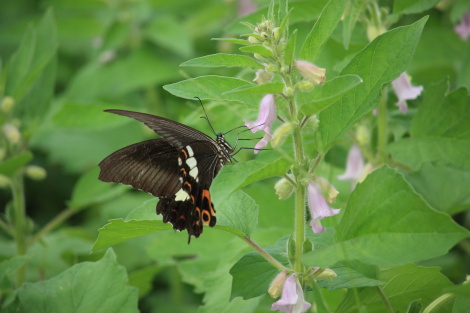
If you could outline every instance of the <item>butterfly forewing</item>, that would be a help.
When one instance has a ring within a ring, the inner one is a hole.
[[[215,211],[209,190],[213,179],[224,164],[230,161],[232,149],[219,133],[217,141],[202,133],[185,125],[164,118],[143,113],[119,110],[106,110],[109,112],[133,118],[145,124],[164,138],[145,141],[129,146],[117,151],[106,158],[99,165],[101,169],[99,178],[104,181],[128,184],[160,198],[157,208],[157,214],[162,214],[164,222],[170,222],[176,230],[187,230],[190,237],[199,237],[203,230],[203,226],[214,226],[216,222]]]

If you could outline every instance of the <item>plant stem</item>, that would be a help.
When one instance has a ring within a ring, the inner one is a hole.
[[[17,255],[21,256],[26,254],[26,239],[25,232],[26,234],[25,221],[26,220],[25,213],[25,203],[24,196],[23,175],[21,171],[19,171],[12,177],[11,184],[12,191],[13,197],[14,219],[14,230],[17,252],[16,250]],[[16,280],[17,287],[21,286],[25,280],[25,269],[24,265],[18,269],[17,274]]]
[[[381,287],[379,286],[377,286],[376,289],[381,298],[385,305],[387,309],[387,312],[392,313],[394,313],[395,312],[392,307],[388,299],[384,293]]]
[[[78,212],[78,210],[70,208],[67,208],[67,209],[63,211],[59,214],[56,216],[50,221],[40,230],[31,238],[30,243],[31,244],[37,241],[52,230],[61,224],[71,216]]]
[[[295,260],[294,269],[297,274],[303,272],[303,266],[301,260],[303,253],[303,246],[305,238],[305,185],[298,183],[296,191],[295,206]]]
[[[253,248],[259,252],[261,256],[262,256],[275,267],[282,271],[289,270],[285,267],[278,261],[274,258],[267,252],[251,240],[251,238],[247,237],[243,237],[243,239],[249,243]]]
[[[380,102],[378,109],[378,122],[377,120],[378,126],[378,135],[377,133],[378,140],[377,144],[378,156],[378,164],[385,164],[385,149],[387,141],[387,114],[386,99],[385,90],[382,90],[382,94]]]

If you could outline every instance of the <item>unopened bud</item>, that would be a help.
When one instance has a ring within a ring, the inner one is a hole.
[[[273,298],[277,298],[281,295],[283,288],[285,282],[287,278],[287,271],[282,271],[277,275],[271,283],[269,288],[268,291],[269,295]]]
[[[334,186],[325,179],[322,177],[316,177],[315,181],[320,187],[322,189],[323,193],[327,195],[327,201],[331,204],[335,202],[336,198],[339,193]]]
[[[253,36],[249,36],[248,39],[249,43],[254,44],[259,44],[260,42],[260,40]]]
[[[270,73],[274,73],[278,71],[276,66],[275,65],[270,63],[271,64],[268,64],[265,66],[265,70]]]
[[[376,37],[386,32],[386,29],[381,25],[378,27],[377,27],[373,25],[368,25],[367,28],[367,36],[369,40],[370,41],[374,40]]]
[[[265,32],[261,32],[261,34],[260,34],[263,38],[267,39],[268,38],[268,34]]]
[[[299,71],[303,78],[307,79],[308,80],[314,84],[318,85],[323,83],[325,79],[326,75],[326,69],[320,68],[313,64],[306,61],[296,61],[295,64],[296,67]]]
[[[317,116],[316,114],[311,116],[307,119],[306,125],[310,128],[314,130],[318,128],[320,121]]]
[[[3,131],[4,133],[6,138],[13,144],[15,144],[19,142],[21,138],[21,135],[17,128],[14,125],[10,124],[6,124],[5,126],[4,124]]]
[[[319,274],[315,278],[318,280],[322,280],[327,279],[331,280],[338,276],[337,275],[333,270],[329,269],[325,269]]]
[[[277,128],[273,135],[273,139],[271,141],[271,147],[276,148],[282,145],[285,141],[287,137],[291,134],[293,129],[293,125],[290,123],[285,123]]]
[[[314,86],[313,83],[307,80],[302,80],[304,81],[301,81],[295,85],[296,90],[298,90],[302,92],[307,92],[313,89]]]
[[[280,40],[282,33],[281,35],[281,31],[280,27],[275,27],[277,28],[274,28],[272,32],[273,36],[275,42],[279,41],[279,38]]]
[[[356,131],[356,138],[358,142],[359,146],[366,146],[369,142],[369,133],[368,128],[364,125],[359,125]]]
[[[261,69],[256,72],[254,81],[258,84],[260,85],[265,84],[270,82],[273,76],[265,70],[263,69]]]
[[[15,104],[14,98],[8,96],[3,98],[1,104],[0,103],[1,110],[5,113],[10,113],[13,108]]]
[[[37,181],[42,180],[47,176],[45,169],[39,166],[33,165],[27,165],[25,169],[25,174],[30,178]]]
[[[294,188],[294,187],[291,182],[289,182],[286,178],[282,178],[274,185],[275,193],[279,196],[279,200],[283,200],[287,199],[292,195]]]
[[[283,94],[287,97],[292,97],[294,94],[294,89],[291,87],[284,87]]]
[[[262,60],[264,60],[264,57],[261,55],[257,53],[253,53],[255,54],[253,55],[255,59]]]
[[[7,176],[0,174],[0,188],[6,188],[10,186],[10,180]]]

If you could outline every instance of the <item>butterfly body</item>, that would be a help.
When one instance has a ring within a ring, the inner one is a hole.
[[[120,110],[105,110],[108,112],[133,118],[143,123],[153,130],[162,137],[137,143],[119,150],[104,159],[99,165],[101,169],[99,179],[106,182],[124,183],[160,198],[156,208],[157,214],[161,214],[165,223],[171,223],[174,229],[181,231],[186,229],[190,237],[199,237],[203,230],[203,226],[213,227],[216,223],[215,210],[211,200],[209,189],[213,180],[223,166],[232,160],[233,149],[225,140],[223,134],[218,134],[215,140],[205,134],[187,126],[165,118],[143,113]]]

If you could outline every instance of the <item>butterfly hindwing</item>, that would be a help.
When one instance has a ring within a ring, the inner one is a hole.
[[[157,214],[163,215],[163,221],[171,223],[174,229],[181,231],[186,229],[190,237],[199,237],[203,230],[203,226],[213,227],[216,223],[215,211],[209,189],[213,180],[223,165],[230,160],[230,154],[233,150],[225,141],[222,134],[217,135],[217,141],[203,133],[184,125],[164,118],[143,113],[119,110],[106,110],[109,112],[133,118],[145,124],[163,138],[146,141],[129,146],[115,152],[102,161],[99,165],[101,169],[99,178],[104,181],[128,184],[160,198],[157,207]]]

